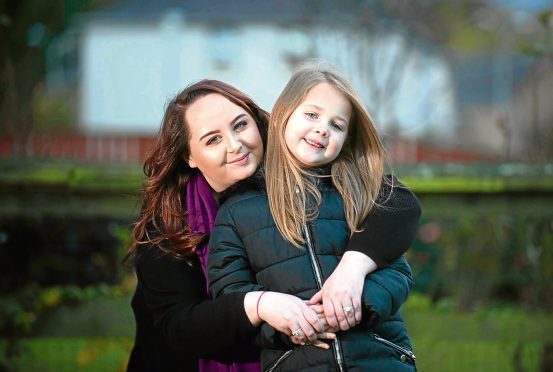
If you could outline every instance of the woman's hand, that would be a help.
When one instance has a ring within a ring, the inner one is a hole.
[[[367,274],[373,271],[377,268],[376,263],[369,257],[362,253],[354,251],[348,251],[343,256],[335,270],[325,282],[322,289],[313,296],[309,301],[310,306],[322,302],[325,318],[330,328],[338,329],[344,331],[353,327],[359,323],[362,317],[361,308],[361,297],[365,278]]]
[[[325,333],[325,324],[319,317],[316,312],[308,306],[306,302],[292,295],[274,292],[251,292],[246,295],[245,304],[246,311],[250,320],[255,325],[259,324],[261,320],[265,321],[279,331],[293,338],[295,343],[299,344],[308,342],[315,344],[318,340],[319,334]],[[322,337],[333,337],[331,336],[323,335]]]

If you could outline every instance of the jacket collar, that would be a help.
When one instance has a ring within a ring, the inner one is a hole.
[[[260,166],[253,175],[230,186],[226,189],[221,192],[216,194],[215,197],[218,203],[218,206],[222,204],[233,195],[236,194],[251,190],[261,191],[265,191],[265,183],[264,170],[262,166]]]
[[[221,192],[215,195],[218,205],[221,205],[233,195],[236,194],[251,190],[265,192],[266,188],[264,166],[260,166],[253,175],[232,185]],[[310,174],[306,177],[315,178],[315,184],[323,186],[332,186],[331,165],[327,165],[322,167],[310,168],[308,172]]]

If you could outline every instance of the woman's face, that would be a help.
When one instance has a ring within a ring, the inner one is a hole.
[[[230,101],[222,95],[214,93],[197,99],[185,112],[185,120],[189,127],[190,138],[189,142],[190,156],[187,160],[190,167],[199,169],[202,173],[211,187],[217,192],[221,192],[235,183],[252,175],[262,161],[263,153],[263,143],[256,122],[246,110]]]

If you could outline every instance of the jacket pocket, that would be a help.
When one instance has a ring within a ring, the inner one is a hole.
[[[416,357],[412,351],[402,346],[396,344],[388,340],[383,338],[376,334],[374,334],[374,339],[378,342],[387,346],[393,349],[401,354],[400,359],[401,362],[407,362],[407,361],[411,362],[411,364],[415,365],[416,359]]]
[[[285,352],[271,364],[268,366],[264,368],[264,372],[271,372],[275,371],[278,367],[282,365],[287,358],[294,352],[294,349],[290,349]]]

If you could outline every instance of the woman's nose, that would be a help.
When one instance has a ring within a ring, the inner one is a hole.
[[[230,136],[229,139],[227,146],[227,152],[230,153],[237,152],[241,149],[242,145],[242,143],[239,137],[237,136]]]

